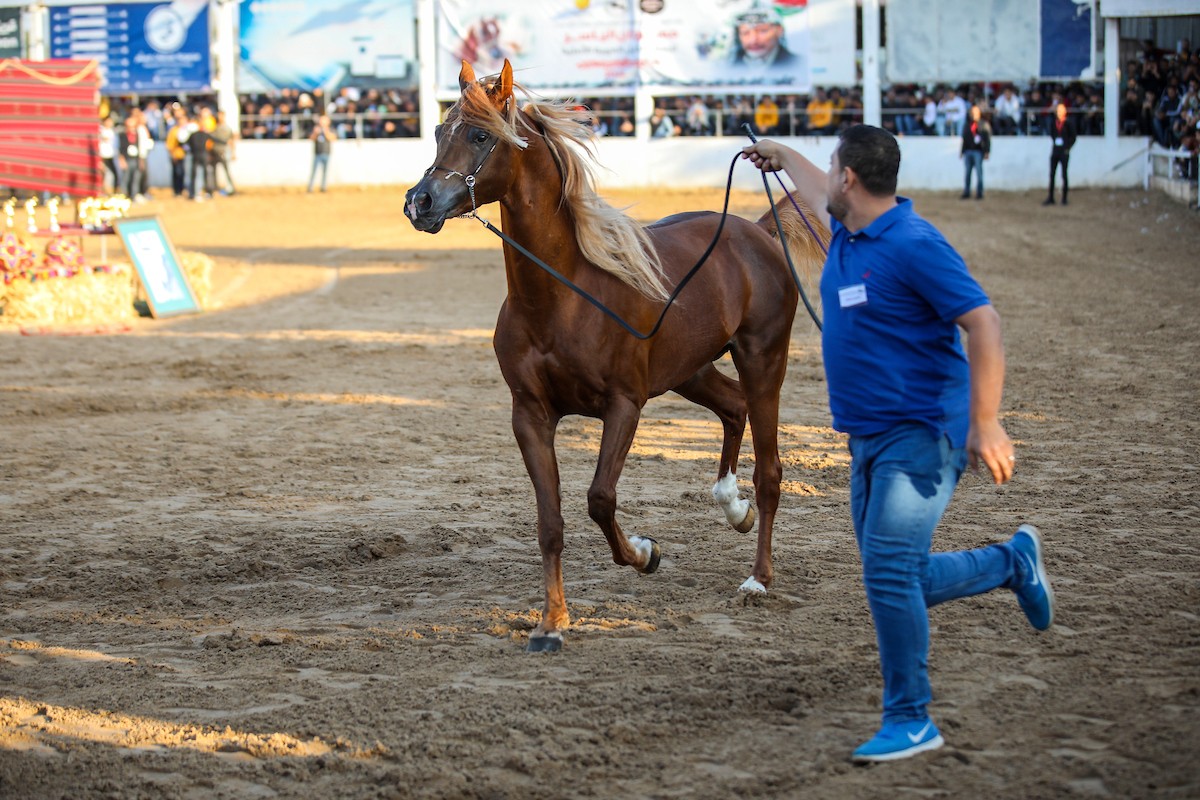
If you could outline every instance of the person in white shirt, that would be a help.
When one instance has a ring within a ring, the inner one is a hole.
[[[114,118],[109,116],[104,118],[101,124],[98,146],[98,153],[106,171],[102,186],[103,190],[110,193],[118,192],[120,185],[119,174],[116,162],[117,149],[117,135],[114,125]],[[111,183],[106,179],[111,175]]]
[[[137,121],[138,148],[140,153],[139,174],[140,181],[137,192],[134,198],[135,202],[144,202],[149,196],[149,177],[148,164],[149,152],[153,149],[155,142],[149,130],[144,112],[140,109],[134,109],[133,113]]]
[[[995,132],[999,135],[1017,135],[1020,131],[1021,100],[1012,86],[1006,86],[1000,96],[996,99],[994,111]]]
[[[959,96],[953,88],[948,88],[943,98],[938,104],[938,120],[940,127],[937,135],[956,136],[960,134],[963,121],[966,117],[967,107],[965,101]]]
[[[924,101],[924,112],[922,118],[923,133],[927,135],[932,135],[937,131],[938,111],[937,103],[934,99],[932,95],[926,95]]]

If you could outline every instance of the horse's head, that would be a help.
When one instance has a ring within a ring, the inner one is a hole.
[[[478,207],[502,198],[510,184],[513,149],[526,147],[526,142],[517,132],[516,117],[518,112],[514,95],[511,63],[505,60],[501,74],[477,81],[472,67],[464,60],[459,78],[461,97],[448,111],[444,121],[435,131],[437,149],[434,162],[420,181],[406,193],[405,212],[416,229],[437,234],[448,217],[470,213]]]

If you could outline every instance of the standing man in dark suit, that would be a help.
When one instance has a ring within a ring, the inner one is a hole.
[[[1076,140],[1076,131],[1073,121],[1069,119],[1066,104],[1060,101],[1055,108],[1055,119],[1049,126],[1049,133],[1053,141],[1050,159],[1050,175],[1048,196],[1042,205],[1055,205],[1054,191],[1056,171],[1061,164],[1062,178],[1062,204],[1067,206],[1069,189],[1068,174],[1069,153]]]
[[[963,128],[960,156],[964,162],[965,174],[962,199],[969,199],[972,173],[976,172],[976,200],[982,200],[984,192],[983,171],[983,161],[988,159],[990,154],[991,130],[989,123],[984,120],[979,105],[972,105],[968,115],[969,121]]]

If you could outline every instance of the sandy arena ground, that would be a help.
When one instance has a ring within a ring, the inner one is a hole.
[[[847,456],[829,424],[816,330],[801,314],[795,329],[782,416],[786,488],[775,536],[776,586],[762,600],[735,592],[751,566],[753,537],[732,532],[710,497],[721,437],[715,417],[671,395],[650,402],[620,487],[620,517],[628,532],[653,535],[663,544],[663,567],[650,577],[616,566],[585,508],[599,430],[591,420],[569,419],[559,436],[567,533],[566,580],[574,626],[561,653],[530,657],[521,648],[542,607],[531,489],[510,431],[508,395],[489,343],[504,287],[499,243],[475,222],[452,222],[438,237],[415,233],[401,214],[402,189],[251,193],[206,203],[161,199],[140,209],[161,216],[177,247],[214,256],[214,307],[197,317],[137,321],[127,332],[82,336],[0,334],[0,798],[1056,798],[1192,798],[1200,796],[1200,565],[1199,525],[1200,219],[1180,205],[1143,191],[1077,190],[1069,207],[1042,208],[1039,194],[991,194],[983,203],[922,194],[916,204],[964,254],[1005,319],[1009,364],[1004,420],[1019,449],[1016,481],[1002,489],[968,475],[934,541],[943,550],[1005,540],[1022,520],[1041,526],[1059,602],[1057,625],[1035,634],[1006,590],[932,610],[931,672],[945,749],[891,766],[853,767],[847,755],[878,723],[880,686],[876,650],[848,517]],[[607,193],[646,222],[678,210],[720,209],[721,191]],[[737,193],[733,210],[755,218],[766,206],[758,194]],[[744,486],[753,466],[747,439],[741,470]]]

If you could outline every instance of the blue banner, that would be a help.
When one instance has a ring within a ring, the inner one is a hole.
[[[1040,0],[1041,22],[1040,34],[1041,44],[1041,55],[1039,75],[1042,79],[1077,79],[1091,67],[1092,45],[1092,18],[1090,1],[1082,2],[1075,0]]]
[[[417,79],[414,0],[239,0],[240,55],[237,79],[239,93],[271,92],[279,89],[324,90],[330,97],[344,86],[360,89],[415,88]]]
[[[212,88],[208,4],[194,0],[176,0],[170,3],[55,6],[50,8],[50,50],[52,58],[93,59],[99,61],[103,80],[101,91],[105,94],[170,94],[187,91],[206,91]]]

